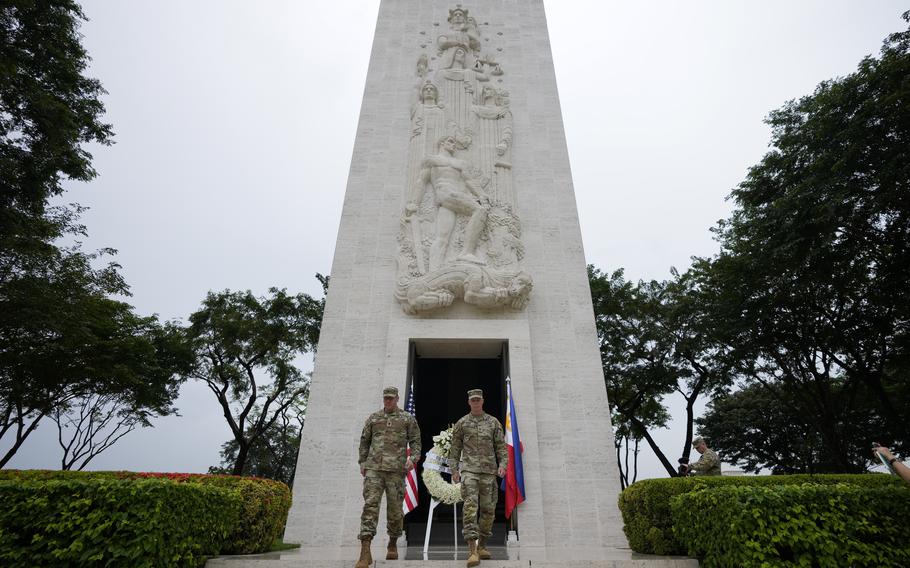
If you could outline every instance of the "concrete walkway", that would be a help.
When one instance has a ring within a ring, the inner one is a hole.
[[[690,558],[644,555],[625,550],[605,551],[598,560],[537,560],[505,559],[510,554],[514,554],[514,550],[508,550],[504,547],[490,547],[494,559],[482,561],[480,568],[699,568],[698,560]],[[235,556],[221,556],[208,561],[205,568],[353,568],[360,551],[350,546],[346,559],[317,559],[324,554],[309,554],[301,549],[257,555]],[[423,554],[419,548],[408,552],[403,546],[398,550],[407,560],[386,561],[379,556],[380,551],[384,557],[384,550],[375,550],[373,568],[417,568],[421,567],[442,568],[465,568],[465,549],[461,548],[457,552],[452,549],[444,550],[434,546],[427,559],[410,559]]]

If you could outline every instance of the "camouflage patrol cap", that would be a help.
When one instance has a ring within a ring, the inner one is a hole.
[[[383,397],[397,397],[399,393],[397,387],[392,386],[388,386],[383,389]]]
[[[697,447],[698,445],[704,442],[704,440],[701,436],[697,436],[699,437],[695,437],[692,441],[691,444],[693,448]]]
[[[483,398],[483,393],[482,389],[472,389],[467,391],[469,400],[470,399],[475,398]]]

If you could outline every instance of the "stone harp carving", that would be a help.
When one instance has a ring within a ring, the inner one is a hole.
[[[481,33],[476,20],[458,4],[447,16],[448,29],[436,37],[436,54],[418,53],[416,68],[416,89],[411,115],[404,202],[398,236],[398,274],[395,295],[406,313],[416,314],[448,307],[458,300],[487,309],[523,309],[527,304],[533,280],[521,267],[524,250],[521,238],[521,224],[515,212],[511,157],[513,133],[508,91],[493,85],[492,79],[506,74],[493,55],[482,53]]]

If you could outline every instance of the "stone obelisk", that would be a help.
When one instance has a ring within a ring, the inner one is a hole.
[[[617,505],[619,489],[612,434],[575,199],[542,0],[478,0],[472,1],[382,0],[338,236],[285,540],[302,544],[301,557],[326,560],[355,558],[362,497],[357,447],[364,418],[380,406],[382,387],[392,384],[407,393],[414,349],[483,349],[499,342],[504,344],[524,447],[525,502],[517,508],[518,544],[508,549],[517,559],[608,559],[627,546]]]

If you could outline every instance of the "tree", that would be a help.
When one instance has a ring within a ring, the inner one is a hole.
[[[711,441],[712,448],[718,451],[726,461],[742,466],[744,471],[755,473],[768,470],[775,474],[812,473],[827,473],[841,471],[838,462],[829,455],[821,437],[804,415],[779,400],[792,396],[786,384],[780,384],[771,389],[761,384],[752,384],[740,390],[713,398],[704,416],[696,421],[701,434]],[[855,470],[863,469],[867,460],[869,444],[864,434],[875,428],[878,417],[864,401],[857,401],[840,418],[845,429],[853,434],[850,438],[850,448]]]
[[[99,81],[83,76],[89,60],[78,30],[80,21],[86,18],[76,1],[65,0],[49,3],[24,0],[11,0],[0,7],[0,98],[0,178],[3,188],[0,197],[0,248],[7,249],[38,233],[45,236],[54,219],[45,215],[47,200],[63,192],[62,178],[87,181],[95,177],[90,155],[83,146],[89,142],[111,144],[111,126],[100,121],[105,109],[99,97],[105,93]]]
[[[628,450],[630,441],[635,444],[636,450],[633,454],[633,469],[637,470],[638,442],[644,438],[671,476],[676,470],[650,434],[650,429],[666,427],[669,415],[661,400],[672,391],[679,375],[669,362],[669,354],[657,336],[655,306],[643,282],[637,286],[625,280],[621,269],[608,276],[589,264],[588,271],[605,379],[615,432],[617,461],[623,486],[629,483],[628,461],[620,458],[623,445]]]
[[[194,355],[195,366],[188,376],[206,384],[218,401],[236,444],[236,457],[230,469],[233,475],[244,473],[252,448],[295,406],[299,405],[308,388],[308,380],[294,364],[294,358],[303,353],[316,351],[325,300],[316,300],[306,294],[289,295],[285,290],[270,288],[268,297],[255,297],[250,291],[209,293],[198,311],[191,315],[187,335],[188,344]],[[328,278],[317,275],[325,291],[328,285]]]
[[[150,427],[152,418],[173,414],[177,411],[172,405],[178,394],[180,380],[178,375],[189,368],[189,353],[184,350],[179,327],[171,322],[160,326],[155,317],[137,318],[127,311],[129,351],[111,353],[112,365],[132,371],[128,375],[100,384],[96,382],[80,392],[76,392],[68,403],[55,406],[51,416],[58,428],[58,442],[62,450],[61,470],[84,469],[89,462],[137,427]]]
[[[910,380],[910,164],[910,30],[894,34],[885,41],[878,58],[866,57],[851,75],[821,83],[811,95],[792,101],[769,115],[772,148],[732,193],[737,208],[715,230],[722,251],[714,258],[697,260],[692,277],[699,281],[717,317],[717,333],[730,350],[748,384],[763,384],[769,393],[778,393],[777,403],[804,418],[838,471],[862,471],[854,455],[857,434],[867,443],[880,438],[899,448],[910,449]],[[846,418],[860,401],[869,401],[878,424],[858,434]]]
[[[31,255],[26,271],[16,271],[0,285],[0,441],[10,434],[13,438],[9,449],[0,459],[0,468],[8,462],[44,418],[57,414],[65,415],[76,401],[95,395],[128,399],[139,416],[169,414],[179,385],[178,373],[184,363],[171,326],[161,326],[155,317],[139,317],[128,304],[109,298],[114,294],[127,294],[128,290],[113,263],[97,270],[90,265],[99,255],[82,253],[77,247],[61,248],[51,247],[45,255]]]
[[[723,390],[733,378],[725,349],[714,341],[710,333],[712,322],[695,281],[687,274],[681,275],[673,269],[674,280],[631,283],[624,279],[622,269],[609,276],[589,265],[589,275],[602,360],[614,425],[617,456],[620,466],[621,483],[628,483],[628,467],[624,468],[620,453],[622,445],[635,444],[634,456],[637,460],[638,440],[645,439],[669,475],[677,475],[676,466],[650,434],[654,428],[665,428],[670,417],[663,400],[675,393],[686,401],[685,433],[681,436],[683,457],[688,459],[693,435],[694,405],[699,398]]]
[[[614,445],[619,472],[621,489],[624,489],[636,481],[638,473],[638,460],[642,436],[632,432],[631,425],[627,422],[619,422],[620,416],[614,414]],[[630,465],[630,453],[632,458],[632,461]]]
[[[55,408],[51,417],[58,427],[58,443],[63,451],[61,462],[61,470],[75,469],[81,471],[91,460],[138,426],[149,426],[148,413],[134,407],[121,397],[116,395],[104,395],[88,393],[80,397],[76,398],[65,407]]]
[[[248,475],[281,481],[289,486],[293,486],[300,443],[300,435],[305,419],[305,400],[300,406],[288,406],[279,416],[277,420],[252,444],[241,475]],[[239,445],[234,438],[223,444],[221,453],[222,465],[209,467],[209,473],[223,474],[230,473],[237,458]],[[261,410],[257,408],[253,413],[251,422],[255,422]]]
[[[83,76],[89,60],[77,28],[85,16],[76,2],[64,0],[54,3],[13,0],[0,7],[0,145],[0,283],[0,438],[11,446],[0,459],[2,468],[47,415],[64,416],[76,401],[115,395],[137,401],[137,412],[166,412],[176,391],[169,354],[158,351],[149,335],[159,328],[156,320],[138,317],[127,304],[111,298],[129,294],[114,262],[97,269],[94,264],[115,251],[108,249],[86,254],[78,245],[60,246],[61,239],[77,240],[87,233],[77,221],[83,209],[77,205],[48,206],[48,199],[63,194],[63,179],[90,181],[95,175],[86,143],[111,144],[111,126],[100,121],[105,109],[99,98],[105,92],[97,80]]]
[[[686,402],[685,433],[682,442],[682,459],[688,461],[691,455],[696,401],[705,396],[714,397],[728,389],[736,378],[735,363],[730,357],[730,349],[719,341],[715,333],[718,323],[705,297],[705,291],[690,271],[680,275],[674,267],[671,271],[674,279],[663,284],[660,294],[660,300],[663,310],[657,324],[670,351],[670,359],[679,372],[679,379],[674,389]]]

